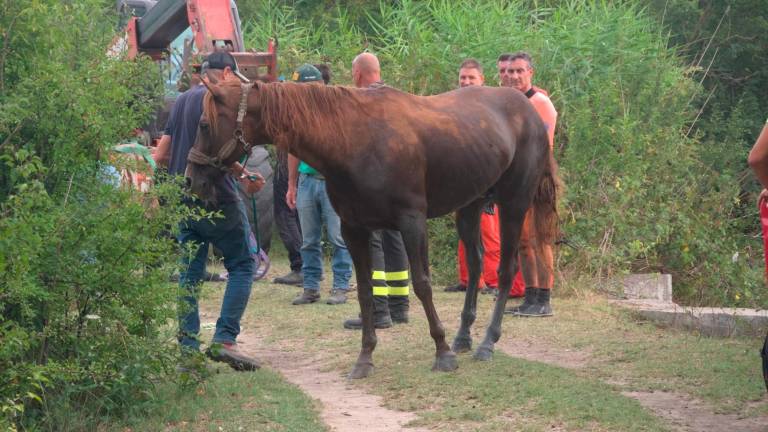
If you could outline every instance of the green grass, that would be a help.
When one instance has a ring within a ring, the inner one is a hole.
[[[286,383],[277,373],[266,368],[252,373],[240,373],[232,371],[227,366],[217,366],[213,375],[202,382],[183,385],[172,383],[162,386],[156,408],[144,418],[134,418],[118,426],[112,426],[108,430],[123,431],[292,431],[300,432],[325,430],[317,415],[318,411],[311,400],[296,387]]]
[[[501,431],[510,429],[535,431],[561,427],[570,430],[652,431],[667,430],[669,426],[620,392],[634,390],[672,390],[699,398],[712,405],[717,412],[730,412],[750,416],[768,412],[759,371],[758,341],[746,339],[714,339],[683,332],[660,329],[593,295],[583,295],[579,298],[555,298],[556,317],[549,319],[504,319],[502,338],[516,338],[557,348],[581,350],[590,353],[588,363],[580,369],[569,369],[507,356],[497,350],[493,362],[476,362],[468,355],[459,356],[460,369],[453,373],[434,373],[430,371],[434,350],[422,309],[412,295],[411,324],[377,332],[379,341],[374,357],[376,368],[375,376],[353,383],[369,392],[383,396],[386,407],[415,412],[419,418],[413,424],[441,430]],[[294,306],[289,303],[300,289],[261,282],[255,284],[244,325],[267,343],[282,349],[319,357],[324,370],[348,372],[357,356],[360,342],[359,333],[341,329],[342,320],[357,315],[358,309],[354,294],[347,305],[329,306],[321,302],[305,306]],[[438,287],[434,294],[437,307],[451,341],[457,327],[463,296],[444,293]],[[480,295],[477,322],[472,332],[475,344],[480,342],[489,318],[491,299]],[[213,308],[218,306],[223,286],[210,285],[206,291],[206,304]],[[284,260],[277,258],[273,275],[286,271]],[[563,292],[587,292],[583,287],[564,287]],[[329,290],[327,277],[322,293],[324,299]]]
[[[516,339],[545,345],[554,350],[577,350],[588,354],[586,363],[580,368],[570,369],[514,357],[514,353],[497,351],[492,362],[476,362],[467,353],[459,356],[459,369],[451,373],[431,373],[434,349],[423,310],[412,295],[411,323],[378,332],[379,341],[374,358],[376,370],[372,377],[349,384],[382,397],[385,407],[416,413],[417,417],[409,426],[421,426],[435,430],[468,431],[538,431],[561,430],[618,431],[667,431],[673,427],[621,393],[625,391],[669,391],[694,396],[711,405],[716,412],[735,413],[745,417],[768,414],[757,352],[761,341],[741,338],[716,339],[657,327],[591,293],[584,283],[563,281],[559,289],[571,296],[554,298],[555,318],[543,320],[505,318],[502,339]],[[235,373],[225,366],[215,365],[215,373],[202,382],[167,382],[160,385],[156,403],[143,417],[135,416],[121,422],[110,421],[98,429],[105,431],[327,431],[318,416],[320,407],[297,387],[287,383],[268,366],[254,373]],[[295,307],[289,302],[301,289],[259,281],[254,287],[242,329],[276,349],[313,356],[322,370],[344,374],[350,370],[359,350],[360,333],[342,329],[342,321],[359,313],[353,292],[349,303],[335,307],[321,303]],[[464,296],[445,293],[437,286],[433,296],[450,341],[456,330]],[[489,318],[492,298],[480,295],[477,322],[472,332],[475,345],[480,341]],[[225,284],[206,284],[201,301],[203,309],[217,311]],[[269,278],[287,271],[286,258],[278,251],[273,253],[274,267]],[[202,341],[210,339],[212,317],[204,318]],[[327,278],[321,295],[326,298],[329,290]]]

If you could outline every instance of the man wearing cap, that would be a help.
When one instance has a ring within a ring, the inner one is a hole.
[[[392,327],[393,323],[408,323],[410,281],[408,259],[400,232],[395,230],[377,230],[372,232],[371,239],[371,250],[373,274],[374,324],[375,328],[380,329]],[[353,80],[357,88],[376,88],[384,85],[381,79],[381,71],[378,59],[373,53],[364,52],[355,57],[352,64]],[[362,329],[362,320],[360,316],[344,321],[343,327],[347,329]]]
[[[325,179],[318,171],[289,153],[288,158],[288,190],[285,198],[289,208],[297,208],[302,234],[302,242],[301,253],[302,259],[303,291],[291,304],[298,305],[313,303],[319,300],[320,281],[322,276],[322,246],[321,242],[323,221],[325,223],[328,240],[333,244],[332,262],[333,282],[331,294],[326,303],[332,305],[345,303],[352,273],[352,260],[342,237],[340,219],[333,208],[326,191]],[[304,64],[293,73],[292,81],[309,85],[323,84],[322,73],[312,65]]]
[[[250,295],[254,269],[254,263],[247,241],[250,231],[244,206],[237,192],[236,181],[248,193],[258,192],[264,184],[263,177],[248,172],[236,162],[231,168],[231,175],[225,175],[215,184],[218,201],[217,206],[205,210],[220,212],[224,218],[191,220],[180,223],[178,239],[182,246],[190,247],[191,254],[182,254],[183,264],[179,280],[183,295],[179,307],[179,341],[186,359],[199,351],[200,343],[198,337],[200,326],[197,298],[205,270],[209,242],[221,250],[228,276],[220,313],[210,347],[206,351],[206,355],[213,360],[227,363],[235,370],[256,370],[260,364],[237,350],[236,339],[240,331],[240,322]],[[203,109],[203,99],[208,89],[201,83],[179,96],[172,109],[165,132],[158,145],[154,159],[160,164],[167,164],[169,175],[183,175],[186,169],[188,154],[195,142]],[[210,82],[215,82],[241,79],[233,56],[227,52],[214,52],[208,56],[202,66],[201,75]],[[190,198],[186,204],[193,206],[203,206],[200,201]]]
[[[554,282],[554,269],[553,244],[542,245],[544,260],[539,260],[534,252],[534,245],[536,241],[533,235],[531,209],[526,215],[521,235],[520,260],[524,269],[523,274],[526,285],[523,304],[509,308],[504,312],[518,316],[533,317],[546,317],[554,315],[550,304],[550,295]],[[557,118],[557,113],[551,101],[545,92],[532,85],[532,79],[534,72],[530,55],[523,51],[510,54],[502,54],[497,61],[498,72],[501,86],[515,88],[525,94],[543,121],[547,130],[550,151],[553,151],[554,132]]]

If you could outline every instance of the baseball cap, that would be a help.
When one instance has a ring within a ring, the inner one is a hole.
[[[222,70],[229,67],[234,74],[243,81],[247,82],[250,81],[239,72],[236,60],[228,51],[215,51],[207,56],[201,66],[201,73],[205,73],[208,69],[215,69]]]
[[[322,74],[317,68],[312,65],[308,64],[304,64],[294,71],[292,75],[291,80],[295,82],[303,82],[322,81]]]

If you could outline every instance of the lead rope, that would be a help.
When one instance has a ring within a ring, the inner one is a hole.
[[[257,246],[257,252],[252,254],[255,262],[254,265],[255,267],[253,280],[257,281],[265,277],[271,265],[270,260],[266,252],[261,247],[261,242],[259,228],[257,205],[255,195],[251,193],[251,208],[253,219],[253,227],[252,232],[255,238]],[[244,194],[245,193],[237,182],[238,190]],[[248,158],[248,155],[246,155],[243,160],[243,167]]]

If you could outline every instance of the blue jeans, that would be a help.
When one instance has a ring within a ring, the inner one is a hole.
[[[340,220],[331,204],[326,191],[324,179],[306,174],[300,174],[297,192],[296,203],[302,234],[302,245],[301,249],[302,265],[302,271],[304,279],[304,289],[319,291],[319,285],[322,274],[322,262],[323,254],[321,242],[323,221],[326,225],[327,236],[333,247],[332,265],[333,277],[333,289],[348,290],[352,271],[352,260],[341,235]]]
[[[240,331],[240,322],[249,298],[253,279],[254,261],[250,253],[247,240],[250,230],[242,201],[232,203],[221,204],[217,210],[223,214],[223,218],[192,220],[185,221],[180,225],[179,242],[184,246],[191,247],[182,254],[182,270],[180,274],[180,282],[181,292],[179,310],[179,341],[182,347],[197,351],[200,345],[198,337],[200,325],[197,297],[205,271],[209,242],[217,247],[224,255],[224,265],[228,272],[228,278],[220,312],[212,342],[225,343],[234,343]]]

